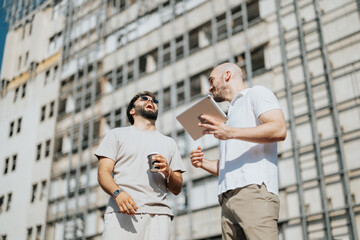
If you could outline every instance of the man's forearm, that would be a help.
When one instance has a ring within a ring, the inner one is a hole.
[[[219,160],[208,160],[204,158],[202,162],[201,168],[216,176],[220,175],[219,174]]]
[[[99,171],[98,176],[98,181],[103,190],[107,193],[112,196],[113,192],[117,189],[119,189],[119,187],[115,182],[111,174],[106,171]]]
[[[285,140],[286,134],[286,129],[281,126],[277,126],[277,123],[266,123],[252,128],[232,128],[231,132],[229,136],[230,139],[235,139],[252,142],[259,143],[269,143],[274,142],[281,141]]]
[[[169,177],[166,181],[167,181],[167,186],[169,191],[173,193],[174,195],[178,195],[181,191],[182,185],[182,178],[181,173],[177,171],[173,171],[171,170]]]

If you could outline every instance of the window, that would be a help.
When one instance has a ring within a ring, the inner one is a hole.
[[[41,144],[41,143],[37,145],[37,153],[36,160],[40,160],[41,156],[41,146],[42,148]]]
[[[12,171],[15,171],[16,169],[17,155],[16,153],[14,156],[13,154],[12,161],[13,159],[12,164]]]
[[[133,60],[129,62],[128,61],[127,72],[127,82],[132,82],[130,81],[134,80],[134,60]]]
[[[13,193],[8,193],[8,194],[7,202],[6,211],[9,211],[11,206],[12,194]]]
[[[62,115],[66,113],[66,109],[67,99],[65,98],[63,99],[62,99],[59,101],[58,112],[59,115]]]
[[[46,193],[46,189],[47,183],[45,180],[41,182],[41,187],[40,200],[41,200],[45,197]]]
[[[197,75],[190,78],[190,96],[192,99],[197,97],[197,96],[201,95],[201,80],[200,75]]]
[[[171,100],[170,87],[168,87],[163,90],[164,91],[163,94],[163,110],[165,111],[169,109],[171,105]]]
[[[186,150],[186,140],[185,131],[183,130],[181,130],[177,132],[177,134],[176,141],[179,148],[179,151],[182,156],[183,156],[187,153]]]
[[[175,46],[176,52],[176,60],[177,60],[181,59],[184,55],[184,44],[183,37],[182,35],[178,37],[175,40],[176,48]]]
[[[42,227],[43,226],[39,225],[35,228],[37,229],[36,232],[36,236],[35,240],[40,240],[41,239],[41,235]]]
[[[199,48],[199,36],[198,38],[199,32],[199,28],[197,28],[195,29],[191,31],[190,30],[189,37],[189,48],[190,52],[192,52]]]
[[[29,25],[29,35],[33,34],[32,33],[32,24],[33,26],[32,21]]]
[[[25,55],[24,67],[25,66],[27,65],[29,56],[29,52],[27,51]]]
[[[18,96],[19,92],[19,88],[18,86],[15,90],[14,95],[14,102],[15,102]]]
[[[17,133],[20,133],[21,129],[22,118],[19,118],[17,122]]]
[[[171,50],[170,46],[170,42],[169,42],[163,45],[163,66],[165,66],[169,64],[170,64],[171,56],[170,54]]]
[[[53,116],[54,112],[54,106],[55,102],[53,100],[50,104],[49,118],[51,118]]]
[[[212,31],[211,22],[208,22],[199,28],[198,39],[198,47],[203,48],[209,46],[212,42]]]
[[[49,82],[50,78],[49,80],[50,76],[50,70],[48,70],[47,72],[46,70],[45,76],[44,85],[45,85]]]
[[[40,120],[41,122],[45,120],[46,109],[46,105],[43,105],[41,108],[41,116]]]
[[[22,41],[24,39],[25,35],[26,25],[24,25],[22,29]]]
[[[176,83],[177,99],[177,104],[182,103],[185,101],[185,92],[184,81],[183,81]]]
[[[32,227],[31,227],[27,229],[27,240],[31,240],[32,238]]]
[[[231,23],[233,34],[234,34],[241,31],[243,26],[242,17],[242,12],[241,5],[240,5],[232,9],[231,10],[232,19]],[[259,1],[257,0],[255,1],[249,1],[247,4],[247,9],[248,21],[250,22],[255,19],[256,19],[260,16],[259,7]]]
[[[58,67],[57,64],[54,68],[53,79],[56,80],[57,79],[58,71]]]
[[[26,94],[26,88],[27,84],[25,83],[24,82],[22,89],[22,96],[20,97],[24,98]]]
[[[112,121],[111,116],[111,112],[103,116],[106,120],[109,127],[110,125],[110,128],[121,127],[122,123],[122,108],[119,108],[115,110],[114,118]]]
[[[21,56],[19,56],[18,61],[18,70],[20,70],[21,64]]]
[[[3,208],[4,196],[0,196],[0,214],[1,214],[3,209],[1,208]]]
[[[50,139],[46,141],[45,146],[45,157],[48,157],[50,154],[50,143],[51,143]]]
[[[216,17],[217,40],[218,41],[219,41],[226,38],[227,36],[226,16],[226,13],[225,13]]]
[[[62,154],[63,142],[63,136],[59,136],[61,137],[56,138],[55,143],[55,153],[58,154]]]
[[[37,183],[36,183],[32,185],[32,192],[31,203],[33,203],[35,201],[37,189]]]
[[[150,73],[156,70],[157,66],[157,62],[158,60],[157,58],[158,52],[157,48],[139,57],[139,73],[141,74]]]
[[[254,72],[258,70],[264,69],[265,68],[264,51],[264,46],[262,46],[260,47],[255,49],[251,51],[251,55],[252,71]]]
[[[15,122],[14,121],[10,123],[9,137],[11,137],[13,134]]]
[[[8,172],[9,161],[10,161],[9,157],[5,159],[4,166],[4,170],[3,174],[6,175]]]
[[[261,46],[251,50],[251,61],[253,76],[259,75],[265,71],[265,66],[264,47],[266,46]],[[244,70],[246,66],[245,61],[245,54],[243,53],[234,57],[235,62],[238,66]]]

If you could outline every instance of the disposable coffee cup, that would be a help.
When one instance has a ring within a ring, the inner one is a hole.
[[[153,161],[153,156],[158,155],[158,153],[156,152],[152,152],[154,153],[151,153],[147,156],[150,170],[150,172],[159,172],[157,171],[161,168],[159,166],[155,166],[154,163],[159,163],[159,161]]]

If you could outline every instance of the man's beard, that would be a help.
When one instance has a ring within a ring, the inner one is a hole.
[[[217,102],[224,102],[225,100],[225,98],[219,95],[213,95],[213,99]]]
[[[144,107],[140,107],[140,106],[135,107],[135,114],[149,120],[157,120],[158,112],[158,110],[154,111],[150,110],[146,110],[144,104]]]
[[[222,102],[226,101],[225,97],[224,97],[222,93],[221,95],[221,91],[217,91],[217,94],[215,91],[215,95],[213,92],[212,96],[213,94],[213,99],[217,102]]]

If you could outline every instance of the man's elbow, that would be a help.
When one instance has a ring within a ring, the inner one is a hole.
[[[283,126],[278,132],[277,141],[284,141],[286,139],[287,131],[286,126]]]
[[[177,189],[172,192],[175,196],[179,195],[181,192],[181,188],[179,189]]]

